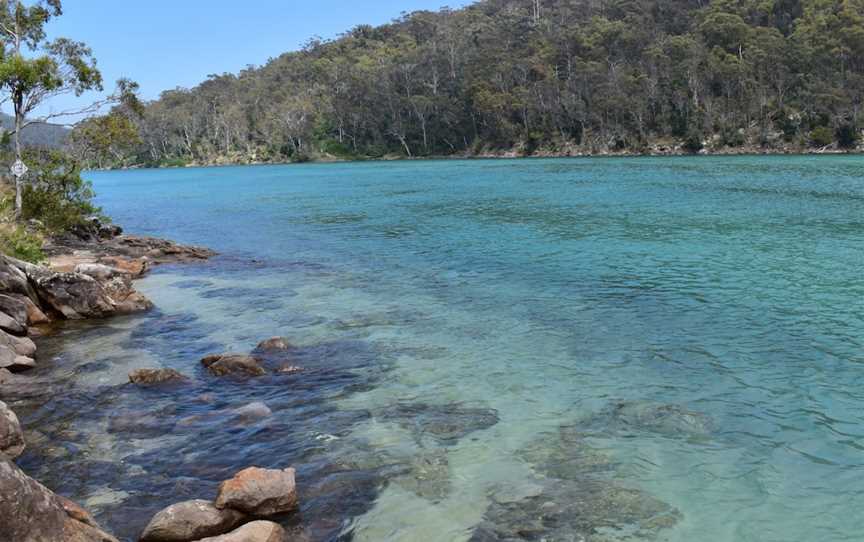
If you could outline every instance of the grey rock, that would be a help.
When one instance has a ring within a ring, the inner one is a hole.
[[[4,312],[0,312],[0,330],[15,335],[25,335],[27,330],[26,323],[26,313],[23,323],[20,322]]]
[[[236,409],[233,411],[235,415],[246,421],[252,421],[266,418],[272,416],[272,411],[264,402],[253,402]]]
[[[21,455],[25,449],[25,442],[22,430],[18,419],[16,415],[4,402],[0,401],[0,456],[4,456],[9,459],[14,459]]]
[[[231,531],[243,522],[247,516],[235,510],[216,508],[211,502],[203,500],[192,500],[172,505],[157,513],[148,524],[140,538],[141,542],[188,542],[225,533]]]

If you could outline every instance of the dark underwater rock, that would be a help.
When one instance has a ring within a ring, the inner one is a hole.
[[[129,382],[141,386],[149,386],[172,383],[181,383],[189,380],[185,375],[171,368],[160,368],[158,369],[137,369],[129,374]]]
[[[451,445],[456,443],[460,439],[476,431],[487,429],[497,424],[499,420],[497,411],[493,409],[472,407],[466,407],[458,403],[442,405],[433,405],[425,403],[400,403],[381,412],[375,416],[381,419],[394,422],[407,429],[412,431],[418,440],[426,436],[432,437],[444,444]]]
[[[675,525],[681,518],[680,512],[668,504],[641,491],[603,480],[583,480],[578,483],[553,479],[536,481],[537,487],[518,500],[512,498],[512,491],[505,491],[502,498],[491,495],[492,502],[469,540],[474,542],[510,541],[523,540],[605,542],[620,540],[657,540],[662,531]]]
[[[626,428],[652,432],[671,437],[685,437],[689,438],[706,437],[714,432],[714,424],[710,417],[702,413],[685,409],[680,405],[656,403],[652,402],[629,401],[616,403],[602,413],[600,417],[608,417],[610,426],[620,429]]]
[[[202,365],[211,373],[216,376],[236,375],[251,376],[262,376],[266,374],[266,370],[261,365],[258,359],[249,355],[241,354],[228,354],[208,355],[201,360]]]

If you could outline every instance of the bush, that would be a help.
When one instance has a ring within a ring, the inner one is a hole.
[[[859,136],[858,131],[854,125],[850,123],[844,123],[838,127],[835,133],[839,147],[846,149],[854,148],[856,146]]]
[[[94,194],[91,184],[81,178],[78,163],[59,151],[31,151],[24,157],[30,168],[29,179],[23,193],[22,219],[26,221],[33,219],[38,220],[44,227],[48,233],[62,233],[82,224],[90,217],[100,214],[100,209],[92,204]]]
[[[810,132],[810,144],[815,147],[825,147],[831,145],[834,141],[834,133],[828,126],[820,126]]]
[[[695,154],[702,150],[704,146],[703,141],[703,135],[699,129],[691,128],[688,132],[683,144],[684,151]]]
[[[33,263],[39,263],[45,260],[45,255],[42,250],[43,240],[38,234],[28,232],[23,226],[14,226],[10,224],[5,224],[0,227],[0,252],[21,260],[27,261]]]

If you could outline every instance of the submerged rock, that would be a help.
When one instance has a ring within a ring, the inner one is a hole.
[[[242,523],[247,518],[243,513],[230,509],[220,509],[214,506],[211,502],[203,500],[192,500],[172,505],[157,513],[148,524],[140,538],[140,542],[188,542],[225,533],[232,530]]]
[[[223,535],[199,540],[198,542],[285,542],[286,538],[286,532],[279,524],[268,521],[259,520],[247,524],[227,534]]]
[[[563,425],[558,432],[537,440],[520,452],[519,456],[531,465],[535,471],[548,477],[571,480],[577,480],[599,474],[611,473],[618,465],[610,456],[590,446],[583,434],[573,427]]]
[[[395,478],[394,482],[403,488],[421,497],[433,502],[438,502],[445,499],[450,495],[452,488],[448,456],[445,448],[432,451],[425,451],[412,458],[406,474]]]
[[[292,348],[289,342],[283,337],[274,337],[263,341],[262,341],[257,345],[256,350],[265,352],[284,351]]]
[[[539,480],[523,499],[514,500],[508,490],[502,499],[494,495],[481,523],[477,526],[470,540],[476,542],[527,540],[605,542],[616,540],[657,540],[663,530],[674,526],[681,518],[680,512],[669,505],[639,490],[628,488],[606,481],[584,480],[579,483],[557,480]]]
[[[264,402],[254,402],[233,410],[234,414],[246,421],[252,421],[266,418],[272,415],[271,409]]]
[[[22,472],[13,462],[0,458],[0,518],[2,518],[2,539],[17,542],[45,542],[49,541],[78,542],[118,542],[115,538],[101,530],[79,506],[74,506]]]
[[[282,470],[264,469],[256,467],[250,467],[236,474],[232,479],[222,482],[215,503],[218,508],[232,508],[257,517],[265,517],[290,512],[296,509],[298,505],[298,501],[295,478],[295,470],[291,468]]]
[[[418,440],[429,435],[445,444],[452,445],[465,436],[473,432],[489,428],[497,424],[499,420],[497,411],[493,409],[469,407],[465,407],[460,404],[434,405],[423,403],[414,403],[410,404],[398,404],[381,412],[376,416],[383,420],[396,422],[401,426],[412,431]]]
[[[4,402],[0,401],[0,457],[4,456],[9,459],[15,459],[23,453],[25,448],[25,442],[22,430],[18,419],[16,415]]]
[[[159,369],[139,369],[134,371],[129,374],[129,381],[134,384],[141,386],[149,386],[170,383],[180,383],[189,380],[185,375],[171,368],[161,368]]]
[[[649,402],[630,401],[615,403],[600,415],[600,423],[607,423],[612,429],[632,429],[652,432],[672,437],[708,437],[714,430],[714,424],[710,417],[702,413],[688,410],[679,405]]]
[[[219,355],[208,355],[200,361],[214,376],[236,375],[255,376],[262,376],[266,374],[266,370],[261,365],[257,359],[251,356],[242,354],[223,354]]]

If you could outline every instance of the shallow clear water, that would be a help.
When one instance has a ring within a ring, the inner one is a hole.
[[[285,521],[315,539],[396,540],[495,540],[510,535],[535,540],[801,541],[861,539],[864,523],[864,161],[861,157],[739,157],[714,158],[395,162],[90,173],[104,209],[129,231],[214,247],[222,255],[206,265],[163,268],[138,284],[159,308],[150,314],[68,329],[43,343],[43,356],[54,360],[42,373],[65,377],[55,393],[25,409],[25,422],[47,435],[23,460],[38,477],[91,506],[106,525],[131,540],[153,512],[182,498],[210,497],[217,482],[249,464],[299,467],[304,494],[303,518]],[[307,372],[247,382],[216,380],[202,373],[197,360],[207,352],[251,350],[260,339],[283,334],[299,347],[293,361]],[[146,392],[121,385],[130,369],[163,365],[176,368],[195,379],[191,387]],[[274,414],[265,420],[240,420],[231,410],[254,401],[264,401]]]

